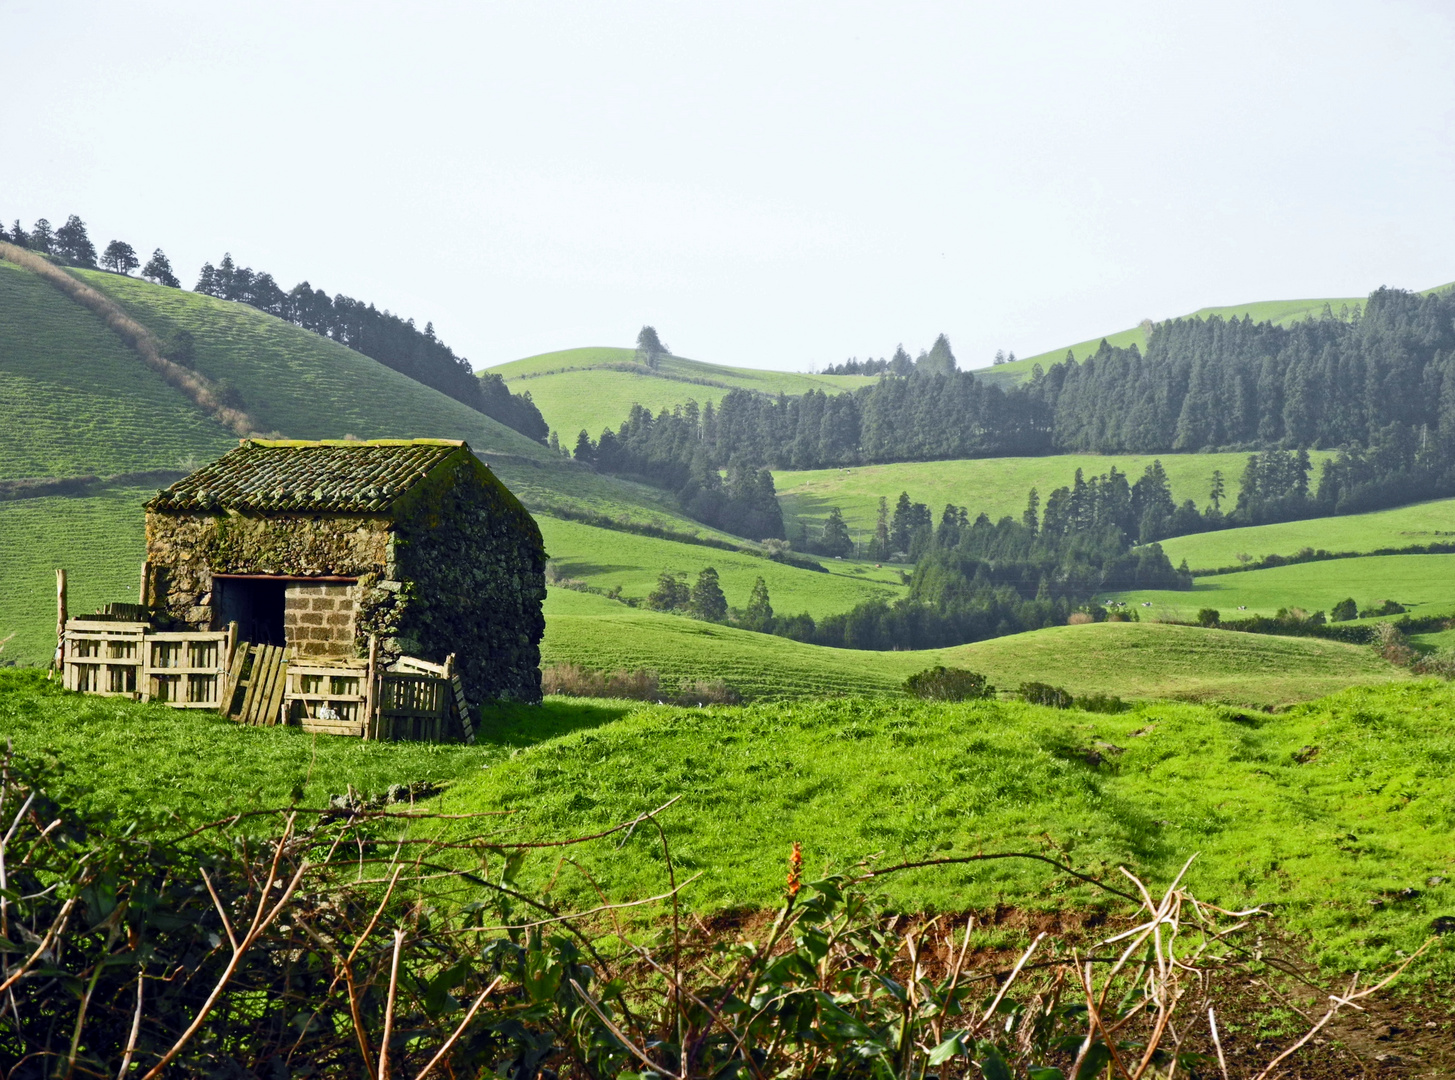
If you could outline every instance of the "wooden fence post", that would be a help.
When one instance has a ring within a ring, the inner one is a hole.
[[[138,604],[145,609],[149,609],[148,596],[149,582],[151,565],[149,560],[144,560],[141,564]]]
[[[376,720],[377,696],[377,670],[378,648],[377,635],[370,633],[365,693],[364,718],[364,741],[377,738]]]
[[[56,569],[57,628],[57,645],[54,660],[54,666],[57,671],[62,670],[64,647],[65,625],[67,621],[67,577],[65,568]]]

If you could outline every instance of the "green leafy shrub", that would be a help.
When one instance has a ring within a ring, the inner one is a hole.
[[[1212,628],[1216,627],[1220,620],[1220,613],[1217,609],[1209,608],[1203,608],[1198,613],[1196,621],[1198,625],[1205,627]]]
[[[1351,598],[1347,598],[1334,605],[1329,614],[1329,621],[1334,622],[1350,621],[1358,616],[1357,603]]]
[[[1040,682],[1023,682],[1019,688],[1018,693],[1026,702],[1060,709],[1072,708],[1073,696],[1064,689]]]
[[[937,665],[909,677],[904,684],[904,690],[912,696],[931,700],[958,701],[994,697],[994,687],[988,684],[985,676],[968,670]]]

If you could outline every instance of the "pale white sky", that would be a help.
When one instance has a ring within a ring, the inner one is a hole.
[[[98,246],[117,236],[145,252],[162,245],[186,285],[225,251],[291,287],[299,278],[428,321],[478,368],[542,351],[588,344],[628,344],[648,321],[677,353],[716,362],[793,369],[926,346],[944,330],[965,367],[984,366],[998,347],[1025,355],[1213,303],[1364,294],[1382,284],[1424,288],[1455,277],[1455,2],[997,3],[303,3],[0,2],[0,218],[84,217]]]

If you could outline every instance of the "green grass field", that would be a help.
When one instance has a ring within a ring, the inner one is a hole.
[[[53,794],[89,808],[193,822],[290,802],[295,788],[310,807],[351,786],[369,795],[396,783],[429,781],[449,785],[432,805],[441,811],[508,810],[502,834],[515,839],[555,839],[592,832],[681,797],[662,817],[679,880],[697,876],[682,895],[689,912],[772,906],[780,897],[786,853],[794,841],[803,844],[806,873],[964,853],[1048,849],[1094,874],[1125,864],[1159,886],[1197,853],[1188,881],[1200,897],[1225,904],[1272,903],[1283,928],[1308,937],[1318,958],[1336,968],[1390,961],[1423,941],[1432,919],[1455,906],[1455,859],[1447,842],[1455,822],[1454,738],[1447,722],[1455,691],[1432,683],[1354,690],[1270,717],[1186,704],[1154,703],[1111,717],[1006,702],[936,705],[884,698],[690,709],[553,699],[541,707],[503,708],[485,715],[474,747],[376,743],[233,725],[216,717],[59,692],[37,675],[0,672],[0,732],[23,757],[44,762]],[[887,895],[900,909],[963,912],[1003,904],[1038,910],[1081,908],[1101,897],[1048,867],[1017,861],[914,871],[884,879]],[[666,872],[656,831],[641,828],[626,837],[573,849],[572,855],[614,898],[637,898],[665,890]],[[553,876],[556,901],[595,905],[597,895],[581,874],[549,852],[527,865],[523,877],[534,888]]]
[[[1163,884],[1195,853],[1188,882],[1199,895],[1222,904],[1274,903],[1286,928],[1316,936],[1315,951],[1335,966],[1390,960],[1424,940],[1431,920],[1455,903],[1449,834],[1455,826],[1455,781],[1447,767],[1455,742],[1445,718],[1455,701],[1450,687],[1426,683],[1404,688],[1355,690],[1275,717],[1255,718],[1197,706],[1157,704],[1111,718],[1004,703],[953,706],[853,701],[703,710],[645,709],[538,744],[458,780],[439,804],[446,810],[516,809],[515,834],[523,837],[579,835],[682,797],[663,817],[679,880],[702,874],[684,895],[690,909],[771,905],[781,890],[783,861],[792,842],[803,844],[806,871],[839,870],[876,855],[885,863],[980,851],[1059,849],[1078,866],[1108,870],[1122,863]],[[1094,894],[1042,866],[1006,862],[914,872],[887,880],[890,895],[906,909],[961,911],[1004,903],[1047,909],[1081,906]],[[579,850],[580,863],[616,898],[662,892],[666,876],[657,835],[639,830],[627,844]],[[594,892],[578,873],[560,867],[556,894],[594,903]],[[536,864],[537,882],[559,869],[553,856]],[[530,716],[518,712],[503,732],[529,730]],[[1101,746],[1103,765],[1087,765],[1082,750]],[[1371,903],[1412,888],[1411,900]]]
[[[778,471],[773,474],[791,536],[805,521],[820,522],[834,505],[841,509],[851,528],[872,537],[880,495],[888,498],[891,510],[900,491],[907,491],[913,501],[928,503],[937,518],[947,502],[967,507],[972,517],[983,511],[994,520],[1006,515],[1021,517],[1031,486],[1038,488],[1042,503],[1054,488],[1071,484],[1079,467],[1087,477],[1101,474],[1116,466],[1134,483],[1153,460],[1162,460],[1177,502],[1190,498],[1201,508],[1207,505],[1212,471],[1219,468],[1224,475],[1229,506],[1235,501],[1248,454],[1238,453],[1203,454],[1117,455],[1068,454],[1039,457],[1012,457],[902,463],[807,471]],[[1311,453],[1316,469],[1330,451]]]
[[[995,686],[1013,691],[1023,681],[1046,681],[1078,694],[1103,693],[1130,699],[1176,698],[1262,707],[1306,700],[1359,684],[1405,679],[1408,674],[1380,659],[1366,648],[1313,639],[1243,634],[1153,623],[1107,623],[1053,628],[940,650],[876,652],[832,649],[624,606],[604,598],[551,588],[546,602],[547,628],[542,647],[543,663],[574,663],[593,670],[643,667],[657,670],[668,689],[684,681],[722,679],[750,699],[896,693],[907,676],[937,664],[968,668],[986,674]]]
[[[875,382],[874,376],[827,376],[725,366],[677,357],[665,357],[655,371],[637,363],[632,348],[591,347],[552,352],[510,362],[486,369],[503,377],[513,392],[529,391],[548,423],[573,448],[578,432],[585,429],[596,439],[604,427],[617,428],[635,403],[655,412],[693,400],[701,404],[717,401],[732,388],[793,395],[816,389],[832,393]]]
[[[47,663],[54,652],[56,615],[55,568],[67,569],[70,613],[88,613],[111,601],[135,602],[145,550],[142,503],[154,493],[155,488],[117,487],[86,498],[58,496],[0,502],[0,639],[10,638],[0,652],[0,659],[32,664]]]
[[[830,572],[821,573],[741,553],[599,529],[588,525],[543,516],[538,519],[550,557],[561,574],[602,589],[621,588],[623,596],[645,600],[663,570],[686,573],[693,582],[701,569],[710,566],[718,570],[722,587],[730,607],[745,607],[756,577],[763,576],[776,612],[787,614],[807,612],[817,618],[847,610],[864,601],[876,598],[894,599],[906,592],[896,571],[831,559],[822,561]]]
[[[235,437],[192,405],[152,371],[101,320],[34,275],[0,259],[0,417],[0,478],[102,475],[176,468],[182,459],[213,457],[235,444]]]
[[[1440,615],[1455,610],[1455,555],[1403,555],[1356,558],[1308,563],[1199,578],[1191,591],[1153,590],[1107,593],[1102,600],[1120,599],[1136,607],[1150,603],[1143,617],[1193,619],[1201,608],[1217,608],[1226,619],[1250,615],[1272,615],[1284,607],[1326,612],[1335,604],[1351,596],[1361,608],[1392,599],[1406,606],[1414,616]]]
[[[1444,499],[1375,512],[1217,531],[1168,539],[1161,545],[1175,564],[1185,558],[1192,569],[1216,569],[1239,565],[1239,555],[1247,555],[1255,559],[1269,554],[1292,555],[1305,548],[1335,552],[1364,552],[1385,548],[1455,542],[1455,499]]]

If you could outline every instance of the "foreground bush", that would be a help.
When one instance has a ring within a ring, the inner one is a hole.
[[[344,798],[328,810],[258,812],[195,829],[80,815],[51,802],[30,771],[7,759],[0,766],[0,859],[9,873],[0,912],[0,1059],[10,1076],[416,1076],[753,1078],[1028,1077],[1154,1076],[1207,1066],[1204,1031],[1223,1057],[1207,992],[1217,976],[1249,979],[1235,934],[1260,912],[1227,912],[1200,902],[1175,882],[1157,899],[1136,878],[1108,885],[1037,853],[983,854],[908,864],[804,884],[796,845],[789,863],[784,902],[756,941],[735,940],[679,918],[671,852],[657,819],[670,803],[582,840],[502,841],[491,830],[438,840],[440,820]],[[967,961],[974,927],[886,914],[862,883],[916,867],[1007,859],[1033,860],[1100,887],[1124,906],[1123,931],[1077,953],[1041,932],[1015,965]],[[530,850],[609,841],[638,829],[660,834],[672,917],[652,946],[635,943],[613,904],[574,914],[524,891],[516,878]],[[1275,1064],[1380,985],[1342,995]]]
[[[917,673],[909,677],[904,684],[904,691],[912,696],[930,700],[959,701],[994,697],[994,687],[988,684],[985,676],[965,669],[937,666]]]

